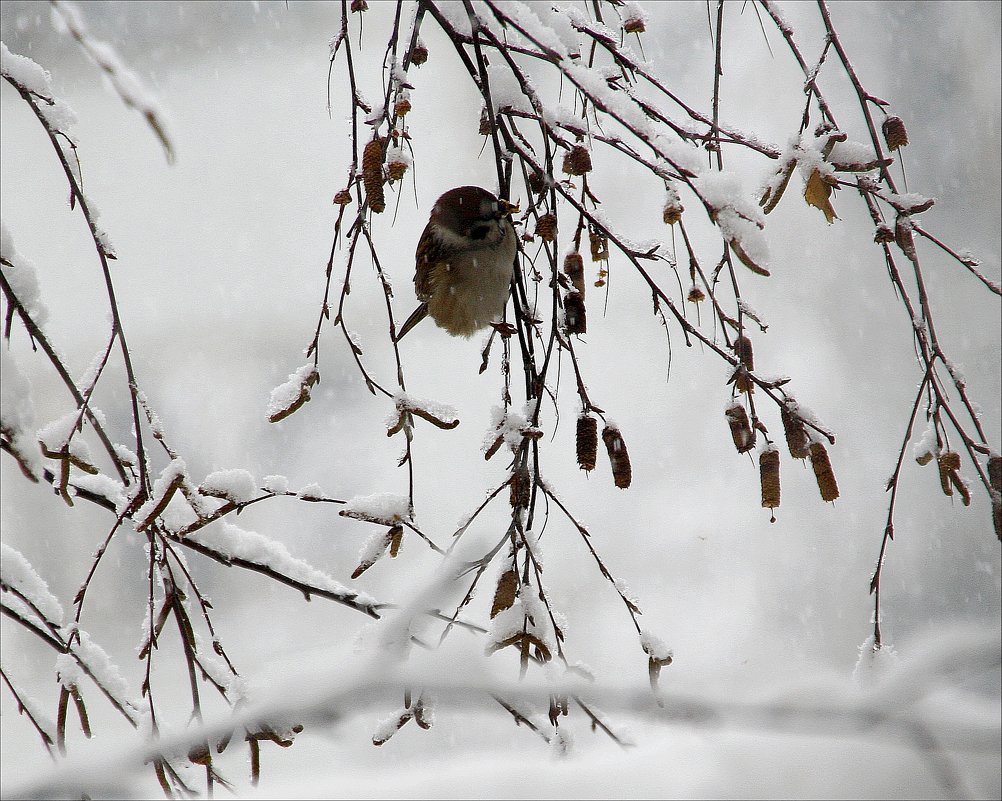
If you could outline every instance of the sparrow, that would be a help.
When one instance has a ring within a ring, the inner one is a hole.
[[[500,318],[507,303],[518,241],[510,217],[519,208],[480,187],[462,186],[447,191],[436,201],[416,249],[415,292],[420,304],[403,325],[396,337],[397,342],[427,315],[451,335],[468,337]]]

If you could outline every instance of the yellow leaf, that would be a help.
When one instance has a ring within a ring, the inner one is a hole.
[[[831,224],[837,217],[830,201],[832,186],[825,181],[819,170],[815,168],[808,179],[804,192],[805,199],[808,204],[820,209],[824,214],[828,223]]]

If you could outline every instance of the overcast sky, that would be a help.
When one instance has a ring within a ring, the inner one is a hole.
[[[54,90],[73,107],[85,186],[118,253],[113,278],[139,381],[195,480],[224,467],[288,476],[293,490],[314,482],[335,498],[406,490],[406,474],[395,466],[401,443],[384,435],[388,403],[368,393],[340,334],[328,327],[321,342],[321,382],[311,403],[283,423],[267,423],[268,393],[301,364],[317,323],[335,212],[330,200],[348,172],[348,112],[339,61],[327,114],[328,42],[340,23],[340,3],[81,3],[91,34],[110,43],[158,97],[177,146],[172,166],[139,116],[122,105],[69,37],[53,31],[47,4],[6,0],[0,7],[0,35],[11,50],[34,58],[52,73]],[[791,190],[767,225],[773,277],[742,276],[744,297],[770,326],[756,341],[756,366],[768,375],[789,374],[792,390],[839,437],[830,453],[843,495],[835,505],[821,503],[810,469],[783,457],[783,501],[774,524],[760,507],[757,465],[734,452],[722,411],[730,395],[723,363],[672,330],[670,345],[628,263],[613,261],[608,293],[589,288],[589,335],[576,347],[592,397],[621,427],[633,460],[634,486],[617,491],[605,463],[586,478],[574,464],[571,364],[562,364],[559,414],[544,406],[543,474],[592,532],[595,548],[641,602],[645,620],[676,652],[666,677],[677,692],[751,691],[830,675],[848,680],[871,628],[868,586],[886,518],[884,483],[893,469],[920,375],[907,318],[892,290],[864,208],[844,189],[833,198],[840,220],[830,227]],[[903,153],[908,189],[938,199],[921,223],[951,246],[972,251],[989,279],[1000,279],[999,3],[832,3],[832,15],[863,83],[908,124],[910,144]],[[968,509],[942,495],[934,466],[920,467],[908,458],[899,500],[898,536],[889,549],[884,598],[885,634],[902,654],[913,639],[964,625],[999,627],[1000,559],[983,490]],[[4,224],[36,268],[54,340],[78,376],[106,342],[108,302],[78,214],[67,210],[65,181],[33,116],[5,83],[0,180]],[[441,544],[505,475],[501,457],[486,463],[479,449],[502,393],[498,359],[480,376],[480,339],[454,340],[426,322],[401,345],[411,393],[455,406],[462,423],[453,432],[419,426],[415,442],[417,522]],[[399,322],[412,309],[413,250],[434,198],[452,185],[495,183],[493,162],[477,134],[480,106],[443,37],[428,30],[428,65],[411,71],[416,171],[373,224]],[[190,556],[194,573],[214,603],[219,634],[247,681],[265,686],[290,665],[327,664],[352,650],[365,618]],[[376,750],[366,742],[381,712],[369,710],[340,729],[309,731],[289,751],[268,750],[268,768],[287,781],[340,753],[351,771],[384,770],[388,786],[345,785],[345,792],[416,792],[405,783],[429,755],[468,754],[474,767],[501,744],[520,759],[536,760],[541,744],[498,713],[473,716],[443,709],[437,729]],[[647,665],[622,604],[596,569],[573,528],[553,513],[542,543],[552,595],[569,619],[569,653],[603,676],[644,685]],[[721,120],[782,147],[797,130],[804,100],[796,71],[775,29],[764,40],[751,6],[727,5]],[[82,503],[69,510],[45,488],[28,485],[6,454],[1,460],[3,541],[25,554],[67,609],[112,518]],[[923,262],[941,339],[966,376],[992,446],[1000,443],[999,302],[957,265],[929,248]],[[672,761],[682,794],[780,794],[767,769],[782,747],[679,732],[670,745],[655,727],[637,724],[643,755],[627,763],[576,718],[579,748],[623,771],[644,771],[672,746],[690,762]],[[142,665],[135,657],[146,599],[143,537],[128,532],[114,540],[83,623],[138,687]],[[234,523],[267,536],[346,583],[371,528],[311,504],[278,501],[250,508]],[[713,59],[704,3],[649,3],[645,54],[685,99],[708,111]],[[607,169],[597,157],[593,185],[607,215],[638,241],[672,238],[659,219],[663,191],[656,182]],[[380,381],[394,384],[382,296],[365,260],[357,265],[347,317]],[[381,598],[404,602],[427,583],[437,559],[415,540],[354,583]],[[4,667],[55,713],[54,656],[4,622]],[[31,383],[38,426],[70,410],[65,392],[14,321],[11,352]],[[48,760],[3,692],[3,785]],[[852,766],[867,750],[856,743],[832,758],[830,777],[794,772],[791,795],[867,792]],[[864,762],[882,795],[918,794],[929,785],[912,757],[894,752]],[[373,2],[365,17],[359,81],[376,98],[389,3]],[[131,439],[121,365],[114,360],[96,398],[119,442]],[[852,139],[866,136],[847,81],[823,71],[821,83]],[[482,662],[482,641],[453,635],[439,669],[461,671]],[[812,60],[820,47],[814,5],[782,5]],[[470,559],[496,541],[506,524],[503,503],[468,533]],[[997,793],[998,762],[966,762],[972,795]],[[731,154],[749,194],[767,177],[770,164]],[[957,683],[971,692],[997,693],[998,671],[961,676]],[[116,723],[95,694],[91,704],[96,722],[117,733]],[[567,775],[551,794],[582,794],[588,786]],[[518,666],[497,654],[490,667],[511,679]],[[637,793],[669,795],[665,785],[637,780]],[[416,786],[442,796],[433,769]],[[184,725],[188,702],[183,694],[169,717]],[[184,685],[169,672],[160,678],[166,694]],[[831,748],[796,751],[809,764]],[[484,615],[489,589],[473,609]],[[316,795],[341,792],[321,782]]]

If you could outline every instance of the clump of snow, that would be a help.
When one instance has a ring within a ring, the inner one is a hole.
[[[709,172],[692,180],[692,185],[700,196],[714,211],[714,218],[723,235],[729,242],[737,243],[752,261],[763,268],[767,266],[770,259],[768,245],[762,232],[765,222],[765,215],[757,202],[743,191],[738,177],[734,172],[725,171],[721,172]]]
[[[930,420],[920,438],[913,443],[913,456],[918,463],[925,464],[938,452],[938,446],[934,422]]]
[[[215,650],[205,642],[203,637],[195,631],[194,636],[196,649],[199,655],[199,665],[211,678],[214,682],[222,687],[228,692],[237,678],[229,668],[224,660],[217,655]]]
[[[11,52],[4,43],[0,42],[0,68],[5,76],[9,76],[16,82],[34,94],[48,96],[51,92],[51,74],[31,59]]]
[[[377,723],[373,730],[371,739],[374,745],[381,745],[387,742],[401,727],[411,717],[412,713],[407,710],[399,710]]]
[[[339,595],[344,595],[363,605],[375,605],[375,601],[364,594],[351,590],[305,561],[292,556],[283,544],[255,532],[241,529],[223,520],[216,524],[204,527],[188,535],[188,539],[198,542],[231,559],[239,558],[271,569],[301,583]]]
[[[17,300],[37,325],[43,326],[48,318],[48,311],[42,302],[40,289],[35,268],[31,261],[21,254],[14,244],[12,236],[4,223],[0,220],[0,255],[8,264],[4,264],[4,276]]]
[[[54,420],[37,431],[35,436],[45,450],[51,453],[62,453],[68,450],[69,454],[80,461],[89,464],[91,463],[91,455],[88,443],[80,437],[74,435],[80,416],[78,410],[74,410]]]
[[[923,208],[927,208],[935,203],[935,198],[930,197],[916,193],[897,194],[893,193],[887,193],[886,198],[890,203],[904,213],[912,212],[913,209]]]
[[[351,577],[355,578],[382,558],[386,551],[390,543],[390,538],[386,531],[376,530],[367,540],[360,549],[358,557],[358,567]]]
[[[288,376],[288,380],[271,390],[267,411],[268,417],[272,418],[289,410],[302,399],[309,400],[310,387],[319,380],[319,375],[314,364],[310,362],[303,365]]]
[[[76,122],[76,115],[66,103],[54,97],[52,93],[50,74],[30,58],[10,52],[4,43],[0,41],[0,73],[11,78],[14,82],[33,94],[52,101],[37,103],[36,107],[51,128],[66,133]]]
[[[298,497],[304,500],[311,501],[323,500],[326,497],[318,483],[312,483],[303,487],[296,493]]]
[[[876,160],[876,155],[872,146],[868,144],[847,140],[835,143],[829,155],[830,161],[845,164],[867,164]]]
[[[508,2],[503,5],[504,14],[521,28],[527,31],[542,47],[564,58],[569,56],[563,41],[548,25],[543,23],[536,13],[536,9],[523,2]]]
[[[125,465],[137,465],[137,458],[134,452],[129,448],[116,442],[113,447],[116,455]]]
[[[380,523],[391,526],[409,518],[410,512],[410,503],[408,497],[389,493],[378,493],[373,495],[363,496],[357,496],[348,500],[339,513],[343,516],[373,522]]]
[[[117,666],[102,647],[93,641],[88,633],[74,625],[66,634],[74,641],[71,654],[61,654],[57,659],[56,668],[61,684],[69,689],[80,684],[84,674],[84,667],[93,680],[126,710],[137,711],[141,706],[139,702],[131,697],[129,686]]]
[[[121,510],[126,506],[127,498],[124,485],[119,481],[103,473],[92,475],[82,472],[73,476],[73,482],[78,490],[89,492],[104,498],[114,504],[116,510]]]
[[[401,144],[389,146],[386,151],[385,162],[389,164],[396,162],[404,165],[409,169],[412,165],[412,159],[410,154],[406,147]]]
[[[670,661],[673,657],[673,651],[664,642],[661,638],[648,630],[644,629],[640,635],[640,642],[643,649],[652,659],[663,662]]]
[[[56,658],[55,669],[58,681],[67,689],[79,686],[82,682],[83,672],[78,663],[71,653],[62,653]]]
[[[268,492],[275,494],[286,494],[289,490],[289,480],[286,476],[276,474],[263,477],[263,488]]]
[[[35,415],[31,394],[31,386],[27,377],[20,371],[13,356],[6,347],[0,347],[0,428],[9,439],[13,450],[19,460],[23,460],[34,476],[41,473],[40,457],[36,440],[33,435]]]
[[[893,646],[883,643],[877,648],[874,636],[870,635],[859,647],[859,655],[852,674],[853,679],[861,688],[868,689],[878,684],[887,672],[893,669],[898,663],[898,655]]]
[[[49,591],[47,583],[42,579],[20,552],[0,541],[0,583],[21,595],[40,612],[49,621],[60,625],[64,612],[59,600]]]
[[[486,453],[492,448],[499,437],[514,451],[518,448],[523,438],[523,432],[531,428],[526,416],[512,410],[506,411],[502,406],[494,406],[491,410],[491,417],[490,426],[485,435],[482,445],[482,450]]]
[[[405,412],[411,412],[428,421],[446,428],[456,427],[459,421],[456,409],[450,405],[417,397],[405,392],[399,392],[394,395],[395,411],[386,418],[385,423],[388,430],[393,430],[400,424],[401,414]]]
[[[178,487],[181,481],[186,478],[186,465],[182,459],[174,459],[163,469],[153,484],[152,491],[148,499],[135,514],[134,518],[139,526],[145,527],[151,521],[158,509],[162,511],[170,500],[170,496]]]
[[[254,499],[257,494],[257,487],[254,478],[248,471],[241,469],[227,469],[213,472],[207,475],[199,487],[199,491],[207,495],[225,499],[237,504],[246,503]]]

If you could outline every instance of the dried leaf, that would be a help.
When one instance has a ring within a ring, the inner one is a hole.
[[[828,223],[831,224],[837,217],[830,201],[833,188],[831,184],[827,182],[816,167],[812,172],[805,186],[804,196],[807,203],[819,209],[823,212]]]
[[[517,573],[512,569],[503,572],[499,578],[494,597],[490,615],[491,619],[495,617],[502,611],[511,607],[516,597],[518,588],[518,580]]]
[[[768,186],[759,202],[763,209],[764,213],[768,214],[777,206],[785,191],[793,174],[797,161],[795,158],[791,158],[777,171],[776,176],[779,180],[775,184],[775,186]]]

